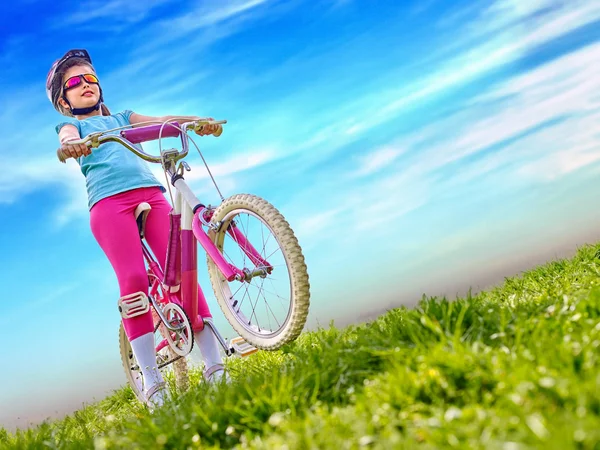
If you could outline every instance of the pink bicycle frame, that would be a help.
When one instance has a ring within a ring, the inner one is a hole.
[[[203,292],[198,283],[197,264],[197,241],[199,242],[226,279],[230,282],[237,279],[241,282],[246,282],[249,270],[245,268],[241,269],[228,263],[202,227],[211,219],[210,215],[203,216],[207,211],[200,203],[180,175],[173,184],[176,188],[171,220],[171,232],[164,273],[143,244],[144,254],[149,265],[149,270],[154,276],[154,280],[151,284],[150,294],[157,299],[158,288],[162,285],[165,296],[161,301],[176,303],[183,308],[190,320],[194,332],[204,328],[203,318],[198,314],[198,301],[205,301]],[[169,136],[173,137],[180,136],[186,153],[188,148],[183,134],[177,131],[178,124],[174,123],[169,126],[156,125],[122,131],[121,136],[134,144]],[[272,267],[252,245],[232,221],[228,226],[227,232],[242,249],[253,264],[269,271]],[[164,339],[157,350],[167,345]],[[173,167],[169,175],[174,176]]]
[[[158,266],[152,269],[155,276],[163,282],[171,280],[180,280],[180,284],[173,283],[165,284],[165,291],[170,300],[180,304],[190,319],[194,331],[201,330],[204,326],[203,318],[198,314],[198,301],[205,301],[203,291],[198,284],[197,261],[197,240],[226,279],[230,282],[237,279],[241,282],[245,282],[246,274],[243,270],[227,262],[203,228],[203,224],[210,220],[210,216],[199,217],[208,210],[201,208],[194,214],[192,207],[181,192],[176,190],[172,213],[175,217],[171,224],[180,224],[181,229],[172,228],[172,234],[169,243],[168,255],[181,255],[180,264],[166,264],[166,273],[163,274]],[[232,223],[227,231],[240,246],[244,252],[255,265],[270,268],[271,266],[250,243],[238,227]],[[191,192],[182,178],[176,181],[185,193]],[[179,296],[172,295],[172,292],[179,292]]]

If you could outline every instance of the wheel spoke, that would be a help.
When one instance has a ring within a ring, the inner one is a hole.
[[[277,320],[277,319],[266,298],[263,291],[264,279],[263,280],[259,289],[258,286],[256,286],[259,290],[259,294],[262,295],[263,298],[265,302],[265,304],[268,310],[267,313],[267,318],[268,316],[268,311],[271,311],[271,313],[273,316],[279,327],[281,327],[281,325]]]
[[[239,313],[242,304],[246,296],[246,294],[249,294],[247,287],[246,288],[244,294],[242,297],[242,299],[237,306],[237,312]],[[244,286],[243,284],[242,286]]]
[[[266,298],[262,292],[263,291],[259,290],[260,295],[262,295],[265,305],[265,310],[267,319],[269,326],[269,330],[273,332],[269,315],[269,311],[270,309],[269,304]],[[271,314],[272,314],[279,327],[281,327],[281,326],[278,322],[276,317],[272,310],[271,309]],[[262,279],[261,282],[261,289],[264,284],[264,279]]]
[[[265,227],[261,226],[261,232],[262,242],[263,244],[262,249],[261,256],[264,256],[265,250],[266,245],[264,237],[264,228]]]
[[[256,314],[256,305],[258,304],[259,296],[257,296],[256,304],[252,305],[252,301],[250,299],[250,302],[252,306],[252,313],[250,317],[250,319],[249,326],[251,323],[251,321],[253,314],[256,318],[257,322],[257,326],[260,332],[260,326],[258,323],[258,317]]]
[[[266,241],[265,242],[263,237],[263,253],[261,255],[265,256],[264,255],[266,252],[266,247],[269,240],[273,234],[270,231]],[[265,257],[264,259],[266,259]]]
[[[225,250],[224,248],[223,250],[223,254],[228,258],[230,263],[235,266],[235,264],[233,260],[234,259],[230,257]]]
[[[243,282],[238,289],[231,295],[230,299],[233,299],[238,292],[244,287],[244,286]]]
[[[270,325],[269,313],[270,312],[279,327],[281,327],[281,324],[271,306],[269,302],[266,298],[264,294],[266,292],[270,292],[268,291],[262,287],[257,286],[255,285],[251,285],[254,287],[259,290],[258,291],[258,295],[263,297],[267,310],[267,316]],[[281,299],[280,302],[285,308],[285,306],[281,300],[284,300],[282,297],[278,296]],[[273,331],[272,328],[271,331]]]
[[[274,284],[273,285],[273,280],[270,276],[269,279],[269,280],[273,289],[276,290],[276,288]],[[280,298],[282,300],[283,300],[282,297],[281,297],[276,294],[276,296]]]
[[[270,254],[266,257],[263,259],[267,260],[278,251],[281,251],[281,248],[279,247]]]
[[[267,293],[269,294],[276,295],[274,296],[281,298],[279,299],[285,300],[285,299],[276,293],[271,291],[269,291],[263,288],[262,290]],[[258,288],[258,287],[252,284],[249,284],[252,286],[256,288]]]

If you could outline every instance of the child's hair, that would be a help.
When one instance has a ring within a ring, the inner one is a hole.
[[[64,82],[63,78],[67,70],[72,67],[80,65],[89,67],[94,74],[96,73],[94,68],[90,64],[89,62],[82,58],[76,57],[72,57],[63,63],[58,70],[53,80],[54,85],[52,87],[56,97],[55,103],[61,114],[71,117],[74,117],[68,108],[64,108],[58,101],[64,94],[63,86]],[[111,113],[107,106],[102,102],[101,109],[101,114],[108,117]]]

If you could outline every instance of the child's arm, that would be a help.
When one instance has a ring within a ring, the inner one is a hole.
[[[61,147],[64,153],[74,158],[84,155],[86,156],[90,154],[91,150],[84,144],[69,144],[70,141],[75,140],[81,139],[81,137],[78,130],[75,126],[70,124],[65,124],[60,130],[58,134]]]
[[[157,117],[141,115],[134,112],[130,116],[129,120],[133,127],[142,122],[154,122],[158,123],[171,122],[178,122],[180,123],[204,119],[215,120],[211,118],[203,118],[196,116],[167,116]],[[210,125],[202,128],[197,134],[202,135],[208,135],[213,134],[218,137],[222,132],[222,125]],[[143,126],[142,124],[137,126]]]

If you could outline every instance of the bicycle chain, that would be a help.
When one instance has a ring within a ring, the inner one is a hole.
[[[157,365],[157,368],[160,369],[164,368],[164,367],[177,361],[182,358],[183,358],[183,356],[177,355],[176,357],[172,359]],[[139,365],[139,363],[134,366],[131,367],[131,370],[140,370]]]
[[[158,369],[162,369],[164,367],[177,361],[182,358],[183,358],[183,356],[177,355],[176,357],[171,360],[167,360],[167,361],[163,363],[158,365]]]

